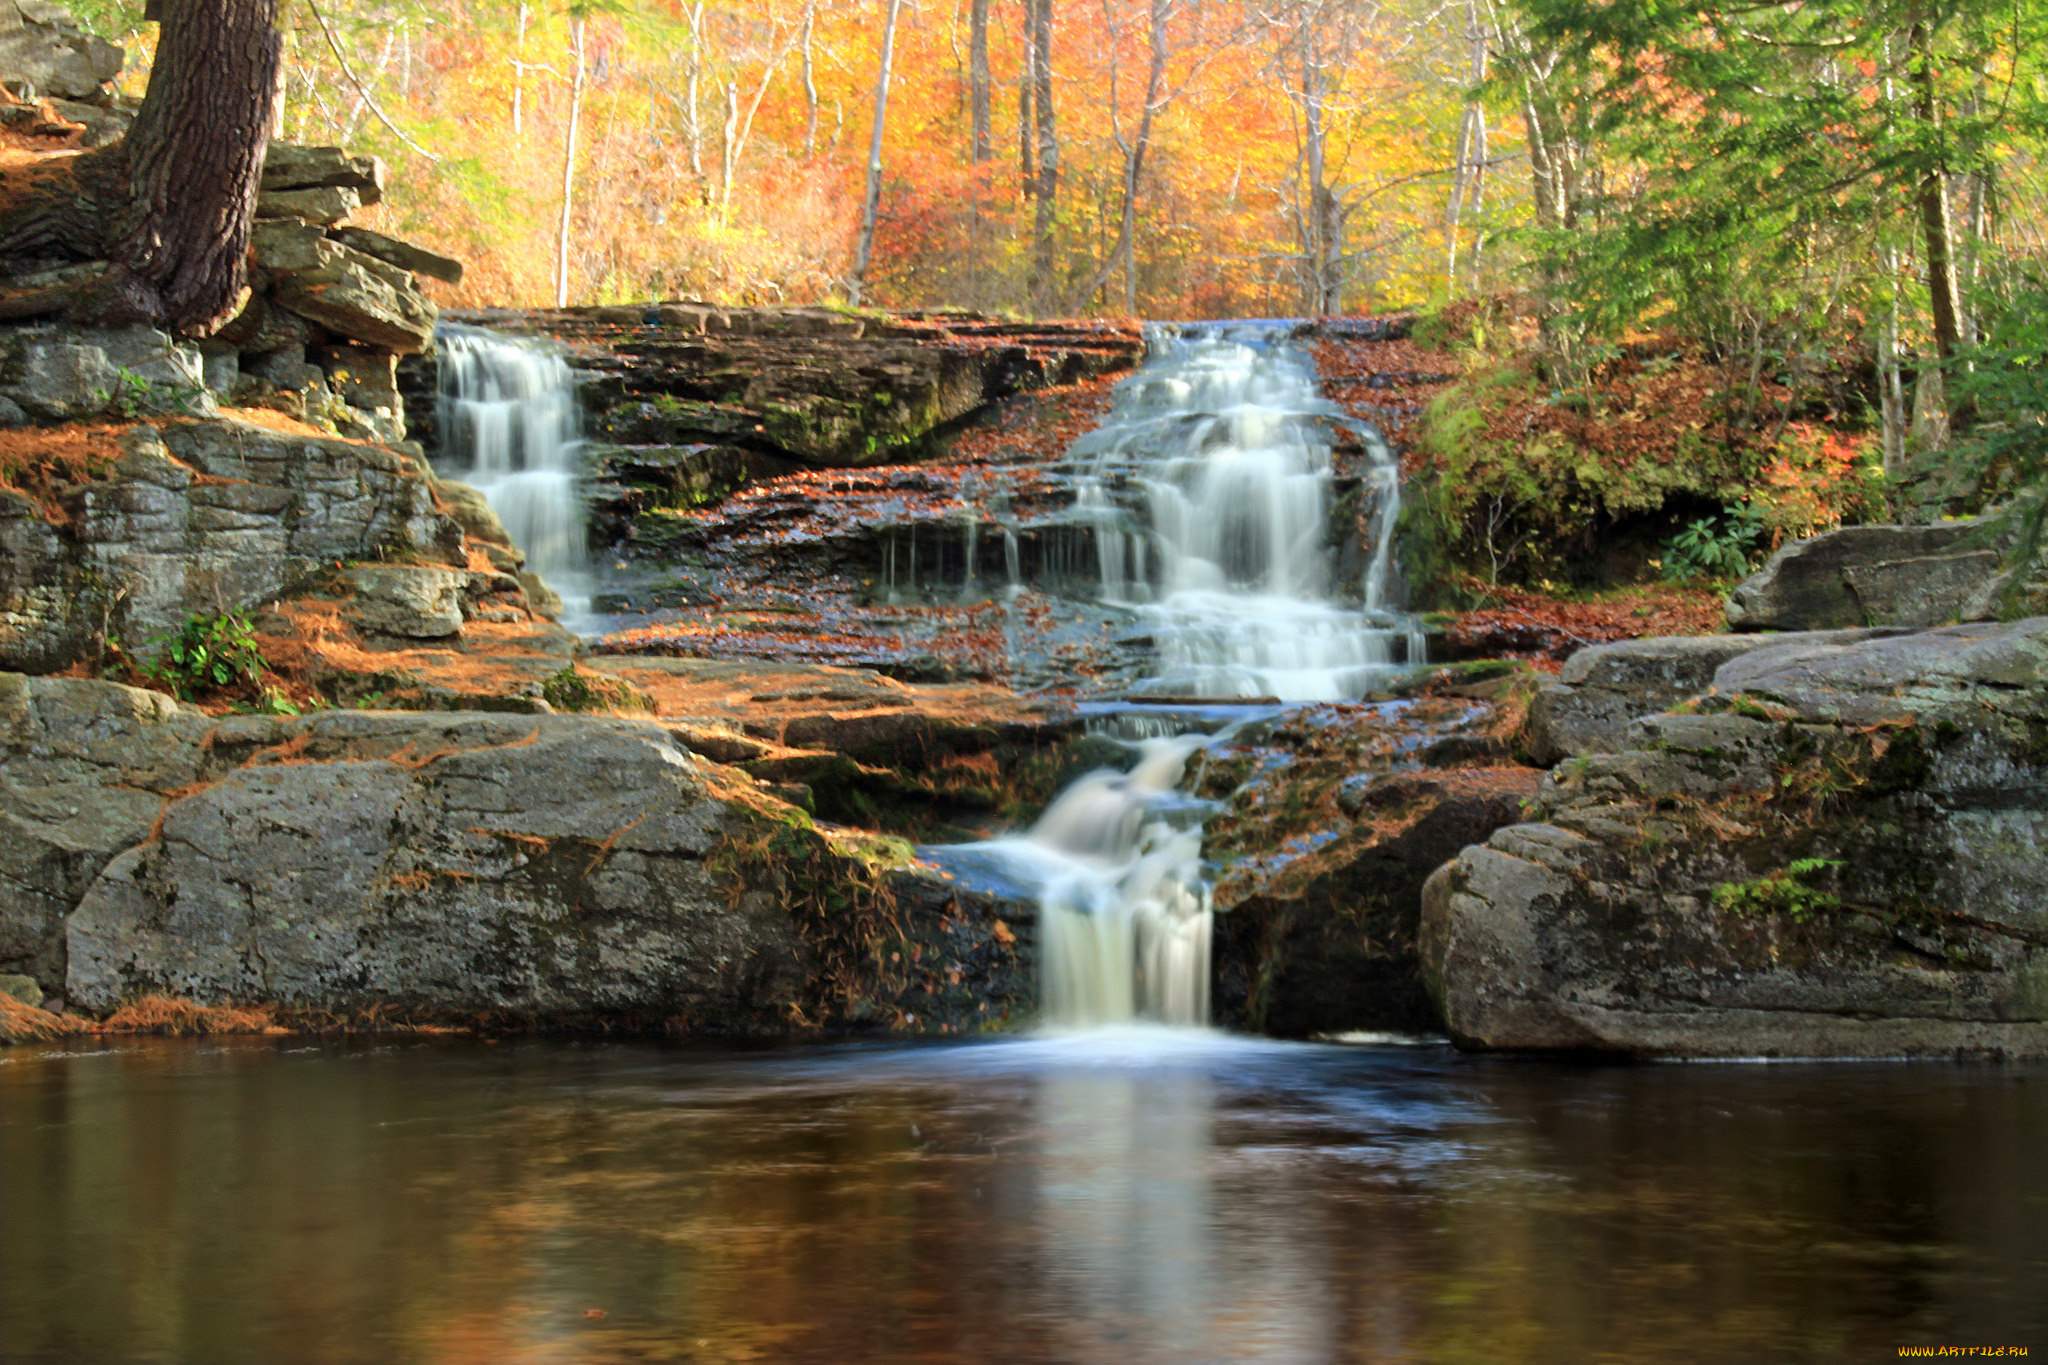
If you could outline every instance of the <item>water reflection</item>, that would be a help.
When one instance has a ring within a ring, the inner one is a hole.
[[[157,1043],[0,1053],[0,1360],[272,1362],[1043,1361],[1871,1360],[1914,1342],[2048,1344],[2048,1071],[1902,1066],[1588,1068],[1476,1062],[1432,1049],[1345,1049],[1133,1030],[1113,1035],[958,1046],[722,1049],[466,1042],[396,1046]]]

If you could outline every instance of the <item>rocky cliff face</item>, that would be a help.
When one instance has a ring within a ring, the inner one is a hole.
[[[2048,1055],[2048,619],[1911,632],[1787,634],[1741,649],[1716,640],[1611,646],[1575,680],[1580,689],[1629,671],[1707,678],[1689,704],[1647,690],[1623,735],[1588,722],[1538,794],[1532,820],[1500,831],[1437,871],[1425,892],[1421,935],[1425,980],[1455,1038],[1471,1047],[1690,1056]]]
[[[413,458],[384,448],[332,440],[302,428],[298,435],[231,416],[51,433],[43,439],[52,450],[84,446],[85,458],[71,462],[70,477],[36,492],[0,487],[0,667],[45,672],[100,658],[110,646],[139,657],[193,613],[243,608],[269,600],[339,562],[394,558],[436,566],[470,586],[463,528],[439,506],[434,489]]]

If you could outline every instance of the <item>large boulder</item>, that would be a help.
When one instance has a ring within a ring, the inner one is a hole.
[[[1549,774],[1526,822],[1498,832],[1436,872],[1425,891],[1421,931],[1425,979],[1453,1037],[1471,1048],[1608,1051],[1651,1056],[1860,1056],[1973,1054],[2048,1057],[2048,675],[2048,617],[1859,639],[1796,637],[1735,656],[1715,672],[1712,692],[1682,710],[1635,721],[1628,751],[1572,759]]]
[[[598,717],[334,712],[211,720],[156,694],[96,682],[0,675],[0,974],[26,978],[77,1007],[104,1011],[142,994],[273,1005],[300,1016],[453,1018],[535,1026],[621,1021],[711,1030],[889,1026],[944,1033],[1005,1024],[1029,1009],[1033,985],[1029,922],[1019,906],[957,891],[897,842],[822,831],[746,777],[693,754],[662,724]]]
[[[1737,586],[1728,598],[1729,625],[1738,631],[1809,630],[1880,626],[1923,628],[1991,614],[1983,589],[1999,570],[2006,544],[1995,525],[1987,519],[1926,525],[1887,525],[1848,527],[1782,546],[1758,572]]]
[[[1629,726],[1636,718],[1662,711],[1709,690],[1723,664],[1757,649],[1782,645],[1784,638],[1753,635],[1725,635],[1701,637],[1662,637],[1598,645],[1579,650],[1567,660],[1555,681],[1543,684],[1532,699],[1523,735],[1523,749],[1530,762],[1546,768],[1567,757],[1626,749]],[[1818,632],[1804,637],[1816,645],[1848,644],[1875,636],[1875,631]]]
[[[97,1010],[139,993],[259,1000],[304,1008],[363,999],[479,1011],[665,1010],[747,1018],[797,994],[800,944],[786,908],[755,892],[728,904],[710,863],[731,818],[693,761],[656,726],[593,720],[479,718],[441,727],[442,750],[349,762],[260,764],[236,770],[166,808],[156,838],[125,853],[99,877],[69,921],[69,998]],[[393,722],[414,739],[423,726]]]

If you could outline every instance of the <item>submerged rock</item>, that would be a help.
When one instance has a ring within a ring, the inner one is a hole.
[[[1687,707],[1634,721],[1627,750],[1569,759],[1546,778],[1529,821],[1500,831],[1437,871],[1425,891],[1421,932],[1425,980],[1453,1036],[1466,1046],[1681,1056],[2048,1055],[2048,632],[2048,617],[1882,636],[1786,635],[1729,659],[1713,672],[1712,691]]]

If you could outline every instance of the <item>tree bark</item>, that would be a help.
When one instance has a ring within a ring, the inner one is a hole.
[[[281,52],[274,0],[162,0],[160,40],[141,110],[126,139],[102,152],[122,166],[126,202],[109,216],[112,226],[105,243],[112,266],[100,288],[73,315],[97,323],[158,325],[182,336],[206,336],[233,317],[243,304],[250,227],[273,117]],[[81,188],[97,168],[79,167]]]
[[[1943,362],[1953,360],[1961,346],[1962,328],[1954,246],[1954,236],[1947,191],[1945,167],[1938,160],[1924,169],[1916,195],[1924,242],[1931,315],[1937,350]],[[1914,89],[1915,114],[1930,133],[1938,130],[1940,112],[1935,89],[1931,35],[1925,22],[1915,22],[1909,33],[1910,78]]]

